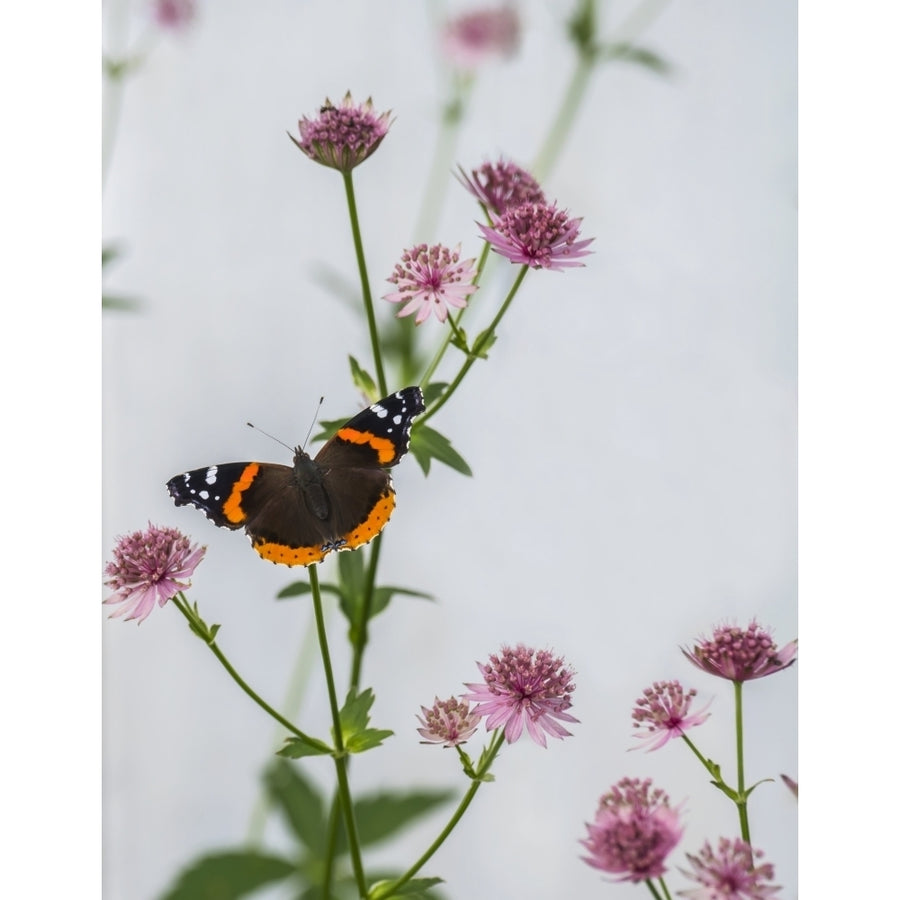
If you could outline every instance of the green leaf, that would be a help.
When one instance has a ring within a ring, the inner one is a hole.
[[[451,345],[461,350],[464,354],[468,355],[470,351],[465,330],[461,328],[457,328],[450,339]]]
[[[298,581],[285,586],[276,594],[276,599],[284,599],[304,595],[311,593],[311,587],[308,582]],[[320,582],[320,590],[322,594],[329,593],[340,596],[341,592],[337,585],[329,583],[324,583]]]
[[[356,359],[351,354],[349,357],[352,379],[355,386],[368,398],[370,403],[374,403],[378,401],[379,397],[378,390],[375,382],[371,375],[361,367]]]
[[[163,900],[234,900],[248,895],[267,884],[285,879],[297,871],[293,863],[280,857],[251,851],[227,851],[203,857],[192,864],[179,875],[176,883],[170,891],[163,896]]]
[[[140,308],[140,301],[136,299],[132,298],[118,296],[102,295],[101,300],[102,308],[105,309],[127,311],[132,311]]]
[[[427,476],[430,470],[431,460],[435,459],[468,476],[472,476],[472,470],[461,456],[452,446],[449,440],[437,431],[425,425],[421,425],[413,428],[410,450]]]
[[[379,746],[383,743],[384,740],[394,734],[393,730],[379,729],[365,729],[345,739],[345,749],[351,753],[360,753]]]
[[[101,267],[105,267],[121,255],[121,249],[115,245],[107,245],[102,247],[101,263]]]
[[[456,793],[450,790],[434,790],[432,791],[414,791],[406,793],[385,792],[360,798],[354,805],[356,820],[360,842],[365,847],[385,840],[407,827],[417,819],[429,813],[434,809],[451,801]]]
[[[609,57],[636,64],[649,69],[659,75],[667,75],[671,73],[672,69],[671,65],[656,53],[645,48],[641,48],[627,43],[601,44],[599,50]]]
[[[266,770],[263,780],[274,804],[279,807],[294,834],[315,856],[322,856],[325,850],[326,834],[326,820],[323,800],[314,786],[304,778],[296,767],[285,761],[275,760]]]
[[[423,390],[423,396],[426,408],[433,402],[437,400],[446,390],[448,386],[448,382],[434,382],[427,385]]]
[[[398,889],[392,889],[392,881],[381,882],[372,886],[369,893],[370,900],[379,900],[386,897],[418,897],[422,898],[429,896],[426,892],[431,888],[443,882],[442,878],[433,877],[431,878],[414,878],[407,882]]]
[[[342,731],[345,737],[361,731],[367,727],[369,722],[369,712],[374,702],[374,693],[370,687],[359,694],[355,688],[351,688],[344,705],[339,714]]]
[[[488,352],[497,341],[497,335],[488,329],[478,335],[472,345],[471,354],[476,357],[484,359],[488,359]]]
[[[285,739],[285,745],[279,750],[275,752],[277,756],[287,759],[297,759],[310,756],[323,755],[327,755],[333,751],[323,746],[302,739],[298,737],[291,736]]]
[[[396,594],[430,600],[435,600],[433,595],[418,591],[392,586],[385,586],[374,589],[372,607],[370,613],[370,618],[373,617],[384,610],[393,596]]]

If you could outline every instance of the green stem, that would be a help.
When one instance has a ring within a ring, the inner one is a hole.
[[[306,734],[267,703],[250,687],[238,673],[216,643],[214,637],[208,636],[209,630],[204,622],[190,607],[183,593],[179,593],[173,597],[172,601],[189,622],[196,633],[201,635],[206,644],[238,686],[262,709],[271,717],[291,733],[305,742],[314,745],[328,753],[332,752],[330,747]],[[201,631],[208,635],[203,636]]]
[[[737,804],[741,829],[742,838],[747,844],[751,844],[749,821],[747,809],[747,796],[745,792],[745,779],[743,733],[742,690],[742,682],[734,680],[735,702],[735,714],[738,796]]]
[[[320,587],[316,563],[308,567],[319,645],[325,674],[332,719],[335,750],[333,755],[338,783],[338,793],[346,831],[351,861],[360,897],[366,897],[366,881],[347,774],[347,757],[344,744],[338,703],[330,654],[328,646]]]
[[[351,688],[358,688],[361,675],[361,669],[363,657],[368,640],[368,624],[371,613],[382,535],[378,534],[371,543],[372,550],[370,556],[362,605],[356,626],[350,684]]]
[[[520,270],[506,298],[488,328],[479,336],[480,342],[476,341],[458,373],[447,389],[423,415],[417,424],[422,425],[436,413],[450,398],[454,393],[471,367],[478,358],[479,343],[483,346],[488,343],[510,305],[522,282],[530,266],[523,265]]]
[[[428,385],[450,344],[452,333],[446,333],[438,350],[423,374],[418,383],[423,390]],[[471,284],[479,285],[490,251],[490,244],[485,240],[476,268],[476,272]],[[458,326],[463,315],[471,304],[467,304],[453,319],[452,315],[449,319],[453,332],[458,331]]]
[[[663,896],[655,886],[651,879],[646,879],[644,882],[650,892],[655,899],[656,900],[663,900]],[[659,880],[662,882],[662,879]]]
[[[373,302],[363,247],[351,170],[343,174],[354,245],[358,266],[362,292],[380,395],[384,396],[388,393],[379,340]]]
[[[463,119],[466,105],[474,83],[474,76],[468,74],[454,80],[454,89],[450,98],[445,104],[442,112],[440,129],[421,207],[413,234],[413,243],[430,243],[444,200],[451,170],[460,126]]]
[[[583,100],[590,75],[597,60],[596,55],[580,53],[570,81],[556,115],[546,135],[544,142],[531,167],[531,172],[538,182],[542,182],[550,173],[570,132],[578,110]]]
[[[505,731],[499,729],[494,734],[487,751],[479,765],[472,783],[445,827],[421,856],[400,878],[392,882],[385,892],[377,894],[379,900],[384,900],[395,895],[401,887],[413,878],[445,842],[472,802],[503,743]]]

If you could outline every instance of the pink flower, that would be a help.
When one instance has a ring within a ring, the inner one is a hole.
[[[182,30],[191,24],[196,15],[196,3],[192,0],[153,0],[153,16],[160,27],[174,31]]]
[[[780,891],[780,886],[762,883],[775,877],[772,864],[755,864],[753,859],[763,856],[759,851],[753,851],[749,845],[740,839],[732,841],[722,838],[719,842],[717,854],[713,852],[708,840],[696,856],[686,855],[693,868],[693,872],[682,870],[683,874],[700,883],[700,887],[678,892],[679,895],[694,900],[767,900]]]
[[[690,706],[697,692],[694,688],[685,693],[679,681],[654,682],[652,686],[644,690],[643,696],[637,699],[632,715],[634,727],[640,729],[634,736],[648,744],[647,751],[659,749],[673,737],[681,737],[687,729],[703,723],[710,716],[705,711],[709,704],[701,710],[690,716]]]
[[[799,643],[795,639],[778,650],[769,631],[762,628],[753,619],[746,629],[723,625],[715,629],[711,641],[704,638],[690,652],[682,647],[683,654],[699,668],[710,674],[737,682],[741,682],[763,677],[783,670],[794,663]]]
[[[140,624],[150,613],[156,601],[161,608],[178,592],[190,586],[190,582],[181,580],[189,578],[205,554],[206,548],[191,544],[190,540],[175,528],[160,528],[148,523],[148,529],[119,537],[113,552],[114,560],[106,565],[105,574],[111,577],[104,583],[114,590],[114,595],[106,599],[104,603],[123,603],[122,607],[111,614],[110,618],[126,615],[126,620],[138,618]]]
[[[422,743],[440,743],[447,747],[452,747],[464,743],[476,730],[480,721],[480,716],[470,711],[468,701],[464,699],[459,700],[455,696],[443,701],[435,697],[433,708],[420,707],[424,716],[417,716],[423,727],[416,729],[423,738]]]
[[[497,252],[509,259],[512,263],[553,270],[583,265],[578,259],[589,254],[585,249],[594,239],[577,240],[582,219],[570,219],[567,212],[557,209],[555,204],[527,202],[506,210],[502,215],[492,218],[492,227],[477,223],[485,238]]]
[[[288,135],[298,148],[310,158],[322,164],[346,173],[361,163],[377,149],[390,127],[390,111],[376,116],[370,97],[364,104],[354,105],[349,91],[338,108],[327,99],[318,116],[312,119],[305,117],[299,121],[300,140]]]
[[[459,166],[460,181],[479,201],[491,213],[501,215],[511,208],[527,202],[545,204],[545,194],[537,181],[531,174],[514,163],[501,159],[496,163],[485,163],[469,175]]]
[[[590,865],[603,871],[621,876],[618,881],[638,882],[663,875],[666,870],[665,859],[681,839],[683,832],[677,811],[670,808],[668,795],[660,789],[651,789],[651,781],[624,778],[600,799],[598,809],[593,823],[587,824],[588,836],[579,842],[588,850],[589,855],[581,858]]]
[[[466,306],[466,297],[478,289],[472,282],[475,275],[475,258],[459,261],[460,245],[451,251],[439,244],[429,247],[423,243],[403,252],[400,263],[396,264],[394,272],[387,280],[398,286],[398,290],[383,297],[390,302],[407,304],[397,313],[399,317],[407,316],[418,310],[415,321],[417,325],[424,321],[432,310],[439,321],[446,321],[450,307],[461,308]]]
[[[545,734],[560,739],[571,734],[558,722],[578,722],[575,718],[565,711],[571,707],[570,696],[574,689],[572,671],[564,666],[563,660],[544,650],[538,651],[520,644],[514,649],[504,646],[499,655],[491,655],[489,664],[477,664],[486,681],[482,684],[466,684],[472,691],[463,697],[478,703],[473,713],[487,717],[486,728],[491,731],[504,726],[507,743],[513,743],[520,738],[524,726],[535,742],[546,748]]]
[[[451,63],[461,69],[474,69],[494,56],[509,57],[515,52],[519,44],[521,27],[517,11],[508,5],[494,10],[484,10],[471,12],[450,20],[444,26],[441,37],[442,52]]]

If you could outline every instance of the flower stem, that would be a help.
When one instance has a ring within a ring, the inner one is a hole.
[[[319,645],[325,674],[332,719],[335,750],[333,755],[338,785],[338,793],[345,826],[351,861],[360,897],[366,897],[366,882],[347,774],[347,757],[343,741],[343,737],[333,671],[327,639],[320,588],[316,564],[312,564],[308,568]]]
[[[664,900],[663,896],[653,883],[651,879],[647,878],[644,882],[650,892],[655,899],[656,900]]]
[[[191,609],[182,591],[177,593],[171,600],[188,621],[192,628],[204,641],[231,677],[246,694],[262,709],[291,733],[306,743],[316,746],[328,753],[332,752],[330,747],[306,734],[278,712],[261,698],[244,680],[238,673],[216,643],[215,638],[206,625],[196,612]]]
[[[439,397],[423,415],[417,424],[421,425],[434,415],[450,398],[456,390],[473,364],[479,357],[479,351],[481,347],[488,346],[500,322],[510,305],[522,282],[530,266],[523,265],[520,270],[506,298],[488,328],[478,336],[460,370],[445,392]]]
[[[742,682],[734,680],[735,702],[735,715],[738,794],[737,805],[741,829],[742,838],[747,844],[752,846],[750,836],[749,820],[747,809],[747,796],[745,792],[745,780],[743,734],[742,689]]]
[[[487,750],[479,764],[472,783],[445,827],[421,856],[400,878],[390,883],[383,892],[379,891],[377,895],[378,900],[384,900],[397,894],[399,889],[414,877],[443,844],[465,813],[475,796],[499,751],[504,739],[505,730],[500,729],[495,732]]]
[[[351,689],[358,688],[360,682],[362,661],[368,639],[368,624],[370,617],[375,588],[376,574],[379,560],[382,535],[378,534],[373,540],[362,603],[358,620],[356,624],[355,635],[350,683]]]
[[[388,392],[382,359],[373,302],[363,247],[351,170],[343,174],[354,245],[356,254],[363,298],[379,389],[381,396],[385,396]]]

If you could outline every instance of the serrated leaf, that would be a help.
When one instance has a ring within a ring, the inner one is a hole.
[[[361,753],[381,745],[383,741],[394,734],[393,730],[377,729],[365,729],[345,739],[345,749],[351,753]]]
[[[192,864],[179,875],[176,883],[170,891],[163,896],[163,900],[234,900],[248,895],[265,885],[285,879],[297,871],[293,863],[280,857],[251,851],[226,851],[201,858]]]
[[[285,741],[285,745],[279,750],[275,752],[277,756],[287,759],[297,759],[310,756],[323,755],[329,754],[331,750],[296,737],[288,737]]]
[[[369,725],[369,712],[374,702],[374,693],[370,687],[359,694],[355,688],[350,690],[344,705],[339,714],[342,732],[346,738],[362,731]]]
[[[425,425],[421,425],[413,428],[413,439],[410,446],[410,450],[426,475],[430,472],[431,459],[435,459],[468,476],[472,476],[472,470],[461,456],[452,446],[449,440],[437,431]]]
[[[388,792],[365,796],[354,803],[356,823],[361,844],[367,846],[386,840],[410,825],[417,819],[452,800],[456,792],[449,790],[434,790],[432,791],[414,791],[406,793]]]
[[[374,403],[378,401],[379,397],[378,390],[375,382],[371,375],[361,367],[356,359],[350,354],[349,359],[352,379],[355,386],[368,398],[370,403]]]
[[[296,767],[281,759],[273,761],[264,774],[264,782],[273,802],[281,811],[294,834],[315,856],[321,856],[325,852],[326,830],[326,820],[323,800],[314,786],[304,778]]]

